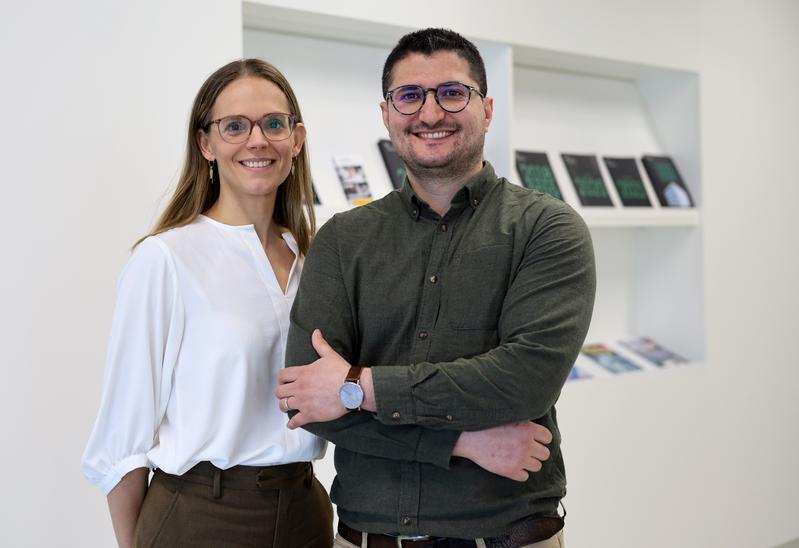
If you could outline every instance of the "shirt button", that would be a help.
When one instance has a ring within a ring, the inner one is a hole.
[[[401,416],[400,412],[396,411],[391,414],[392,419],[399,420]]]
[[[415,208],[412,212],[412,214],[415,218],[417,216],[418,212]]]
[[[435,275],[431,275],[429,279],[430,283],[435,284],[437,283],[438,279],[439,278]]]
[[[448,422],[452,422],[453,420],[453,416],[451,415],[446,415],[446,419]]]
[[[412,519],[411,518],[406,516],[405,518],[404,516],[402,523],[406,526],[410,525],[412,523]]]
[[[447,225],[445,224],[440,224],[439,226],[439,230],[442,232],[446,232],[447,230]]]
[[[473,204],[475,207],[478,206],[479,202],[479,200],[475,198],[474,200],[473,198]]]
[[[426,331],[420,331],[418,335],[419,339],[425,340],[428,336],[428,332]]]

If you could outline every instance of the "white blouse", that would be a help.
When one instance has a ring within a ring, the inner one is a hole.
[[[302,429],[291,431],[286,428],[287,418],[274,395],[278,371],[283,368],[290,310],[297,290],[302,262],[293,236],[287,232],[282,236],[296,256],[284,295],[252,225],[228,226],[202,215],[191,224],[145,239],[135,250],[119,279],[99,414],[82,460],[82,472],[106,494],[131,470],[141,467],[157,467],[170,474],[182,474],[201,461],[209,461],[223,470],[236,465],[262,466],[320,459],[324,455],[326,443]]]

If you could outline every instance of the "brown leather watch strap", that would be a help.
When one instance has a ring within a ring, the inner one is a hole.
[[[350,368],[345,379],[345,382],[359,383],[361,374],[362,372],[363,366],[358,366],[353,365]]]

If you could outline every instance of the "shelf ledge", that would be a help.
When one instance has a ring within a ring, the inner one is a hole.
[[[575,209],[583,218],[588,226],[592,228],[625,228],[648,227],[693,227],[699,225],[699,213],[696,209],[637,208],[624,209],[610,208],[598,208],[592,209],[575,207]],[[348,210],[351,207],[334,207],[316,206],[315,210],[318,226],[322,225],[336,213]]]
[[[692,208],[629,208],[625,209],[609,208],[574,208],[582,216],[588,226],[594,228],[655,227],[689,227],[698,226],[700,219],[699,212]]]

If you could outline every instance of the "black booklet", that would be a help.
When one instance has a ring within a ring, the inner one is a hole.
[[[614,158],[604,157],[604,161],[610,175],[620,198],[624,206],[647,206],[652,207],[646,191],[635,158]]]
[[[404,164],[396,152],[393,145],[389,139],[382,139],[378,141],[378,146],[387,169],[392,185],[396,189],[400,189],[406,176],[406,169]]]
[[[668,207],[690,207],[694,205],[691,196],[672,159],[665,156],[643,156],[642,162],[660,202],[661,206]]]
[[[582,206],[614,206],[606,187],[600,171],[596,156],[592,155],[563,154],[562,157],[567,170],[572,181]]]
[[[523,185],[527,188],[549,194],[559,199],[563,199],[558,183],[555,177],[546,153],[542,152],[515,151],[515,158],[516,168]]]
[[[321,205],[321,202],[318,196],[314,183],[312,183],[312,194],[313,204],[316,205]]]

